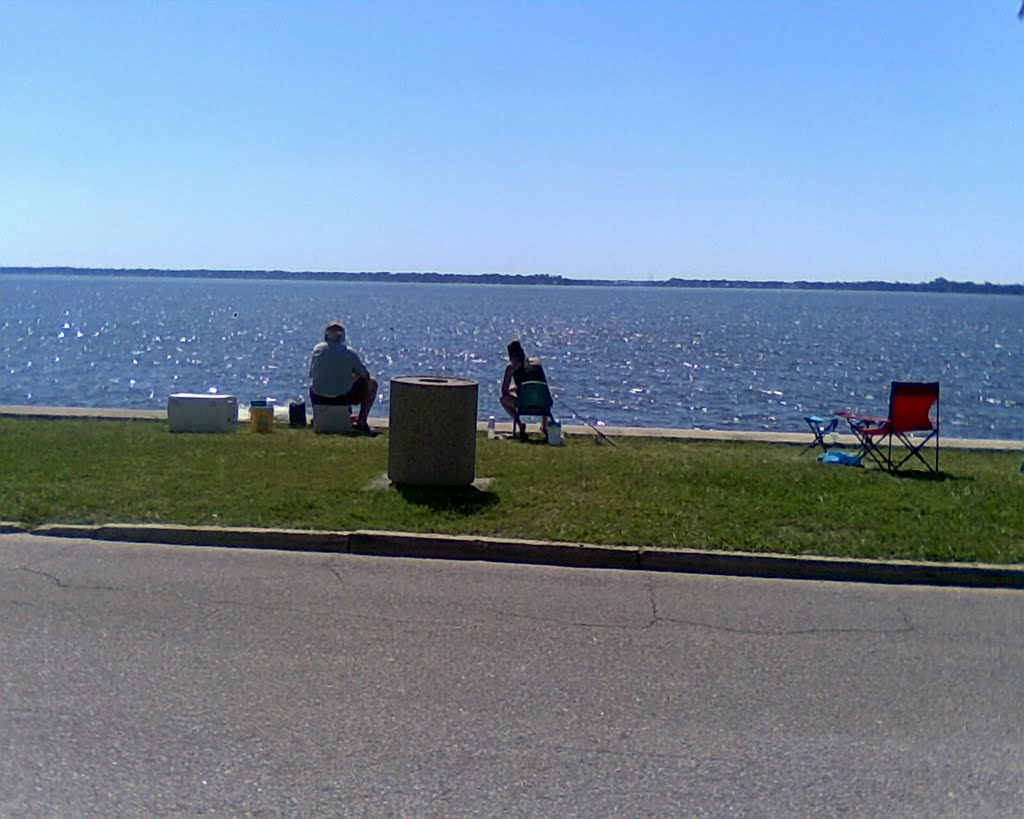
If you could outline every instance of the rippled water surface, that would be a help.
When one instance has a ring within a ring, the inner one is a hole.
[[[388,415],[388,380],[398,375],[435,374],[474,378],[480,381],[479,415],[502,417],[497,398],[507,339],[521,337],[529,354],[541,355],[557,401],[556,416],[609,424],[761,430],[800,430],[804,414],[846,408],[884,415],[890,380],[941,381],[943,433],[958,437],[1024,439],[1024,303],[1017,297],[894,293],[373,283],[278,282],[243,280],[0,276],[0,403],[163,408],[171,392],[232,393],[242,401],[269,396],[285,403],[305,394],[309,354],[329,317],[345,321],[352,346],[360,351],[383,387],[374,415]]]

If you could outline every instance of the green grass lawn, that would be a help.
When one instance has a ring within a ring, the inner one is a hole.
[[[0,519],[31,525],[46,523],[164,523],[346,530],[360,528],[500,536],[612,544],[846,556],[1024,564],[1024,483],[1019,452],[942,451],[942,475],[936,480],[916,471],[895,477],[873,468],[823,466],[798,446],[742,442],[720,443],[620,437],[617,447],[598,445],[592,437],[568,437],[563,448],[478,437],[476,477],[490,479],[482,489],[448,490],[386,487],[388,438],[317,436],[309,429],[278,428],[271,434],[173,434],[161,422],[0,418]]]

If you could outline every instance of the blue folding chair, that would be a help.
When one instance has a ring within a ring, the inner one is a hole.
[[[835,431],[840,419],[838,417],[834,417],[829,420],[819,416],[813,415],[804,418],[814,438],[801,453],[814,449],[819,446],[822,448],[823,452],[827,453],[831,444],[828,439]]]

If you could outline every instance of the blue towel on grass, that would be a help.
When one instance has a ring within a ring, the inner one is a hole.
[[[862,466],[860,457],[856,455],[846,452],[833,450],[818,456],[818,461],[825,464],[836,465]]]

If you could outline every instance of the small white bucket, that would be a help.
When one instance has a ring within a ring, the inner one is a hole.
[[[562,445],[562,431],[560,422],[554,420],[550,420],[547,425],[547,445],[558,446]]]

